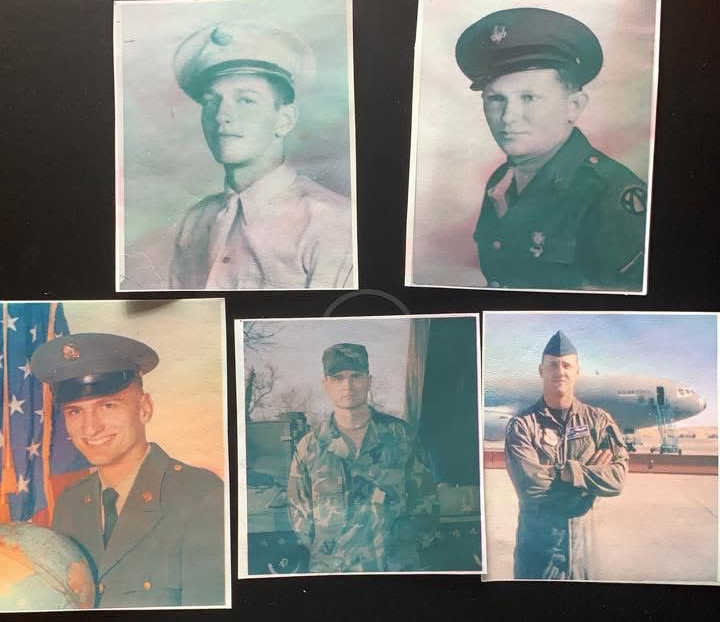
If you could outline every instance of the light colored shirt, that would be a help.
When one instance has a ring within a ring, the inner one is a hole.
[[[172,288],[238,289],[269,289],[348,288],[353,286],[352,213],[347,199],[298,174],[290,165],[284,163],[239,193],[229,188],[224,193],[206,198],[188,213],[179,231],[171,276]]]
[[[119,517],[130,493],[134,484],[138,474],[150,451],[151,447],[149,442],[146,451],[142,459],[138,463],[136,467],[129,473],[117,485],[111,486],[106,483],[103,479],[99,468],[98,473],[101,483],[101,493],[108,488],[113,488],[118,495],[116,502],[116,508],[118,517]],[[105,524],[104,508],[101,503],[101,515],[103,529]]]

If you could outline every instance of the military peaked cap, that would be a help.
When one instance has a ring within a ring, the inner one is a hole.
[[[549,10],[530,8],[518,8],[494,12],[474,23],[463,32],[456,44],[456,60],[461,70],[471,81],[471,90],[482,91],[489,82],[501,75],[532,69],[566,69],[579,86],[589,83],[599,72],[603,62],[602,48],[595,34],[583,23],[569,16]]]
[[[219,75],[231,73],[272,76],[283,80],[290,88],[294,96],[307,89],[315,74],[315,59],[311,49],[299,36],[268,25],[241,21],[228,21],[206,27],[194,33],[181,44],[176,52],[174,63],[175,73],[179,86],[194,100],[199,101],[210,82]]]
[[[56,401],[62,403],[79,399],[113,394],[126,388],[136,379],[154,369],[160,361],[157,353],[151,348],[143,343],[123,336],[99,333],[81,333],[50,340],[36,349],[31,358],[31,368],[33,373],[39,380],[49,383]]]

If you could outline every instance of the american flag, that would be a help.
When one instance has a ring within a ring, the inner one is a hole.
[[[70,334],[62,303],[2,303],[2,330],[0,336],[0,354],[2,421],[0,427],[0,522],[15,521],[30,521],[47,525],[51,522],[55,498],[68,483],[87,472],[88,464],[71,443],[64,425],[64,419],[53,406],[49,390],[31,373],[29,361],[36,348],[50,339]]]

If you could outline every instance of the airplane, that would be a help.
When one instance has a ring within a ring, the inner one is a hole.
[[[661,452],[677,450],[677,440],[672,429],[672,423],[692,417],[702,412],[707,406],[706,400],[686,384],[665,378],[635,375],[596,375],[579,377],[575,388],[577,399],[608,411],[628,438],[638,428],[657,426],[662,438]],[[536,402],[542,394],[542,385],[540,377],[523,381],[517,378],[493,379],[484,383],[484,439],[492,441],[504,440],[506,427],[512,416]]]

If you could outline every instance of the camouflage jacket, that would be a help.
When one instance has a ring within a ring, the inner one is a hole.
[[[288,485],[289,514],[291,525],[302,542],[310,551],[310,571],[315,572],[357,572],[419,570],[418,549],[429,543],[438,517],[438,500],[436,487],[427,456],[409,425],[397,418],[371,409],[371,419],[361,447],[354,458],[338,429],[333,415],[300,441],[291,464]]]
[[[541,398],[536,404],[511,419],[507,427],[505,449],[507,468],[519,499],[519,519],[515,552],[515,578],[576,579],[592,578],[592,537],[591,510],[597,497],[611,497],[621,493],[628,468],[629,458],[620,430],[611,416],[603,410],[584,404],[575,398],[564,423],[553,416]],[[611,449],[612,461],[603,465],[587,465],[597,449]]]

